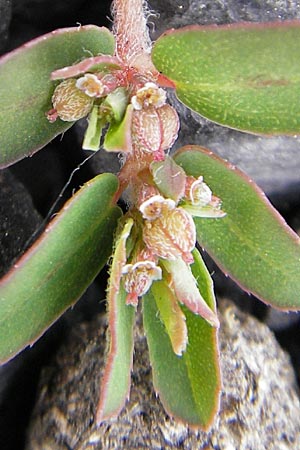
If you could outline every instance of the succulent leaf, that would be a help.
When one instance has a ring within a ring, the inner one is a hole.
[[[47,227],[45,231],[33,246],[17,261],[12,269],[0,281],[0,359],[2,363],[10,359],[27,346],[32,345],[63,312],[77,301],[94,279],[106,262],[111,252],[113,234],[122,211],[114,205],[113,198],[118,185],[116,177],[111,174],[104,174],[96,177],[90,181],[73,196],[60,212]]]
[[[189,107],[208,119],[229,127],[251,132],[265,134],[293,134],[300,133],[300,104],[298,100],[300,91],[300,21],[252,24],[247,23],[219,26],[192,26],[168,31],[157,40],[153,47],[152,58],[157,69],[175,83],[178,98]]]

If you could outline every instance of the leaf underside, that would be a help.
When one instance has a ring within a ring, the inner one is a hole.
[[[112,200],[118,184],[116,177],[110,174],[104,174],[96,177],[85,185],[65,206],[62,211],[49,225],[43,234],[28,252],[15,264],[13,269],[0,281],[0,361],[4,363],[28,345],[32,345],[54,321],[82,295],[106,262],[111,252],[113,233],[122,210],[112,204]]]
[[[253,24],[247,23],[219,26],[191,26],[176,30],[170,30],[157,40],[152,51],[152,57],[156,68],[175,83],[177,96],[186,105],[205,117],[220,124],[237,129],[262,134],[296,134],[300,132],[300,104],[299,100],[300,90],[300,21]]]
[[[290,229],[259,188],[238,169],[205,149],[197,146],[185,146],[175,156],[175,161],[184,168],[188,175],[198,176],[202,175],[205,181],[216,195],[222,200],[222,208],[226,213],[225,217],[218,219],[194,218],[197,231],[197,238],[199,242],[208,252],[226,274],[230,275],[242,288],[275,307],[285,310],[295,310],[300,308],[300,252],[299,237]]]
[[[218,360],[217,329],[212,327],[202,318],[194,314],[186,308],[182,308],[186,317],[186,321],[188,332],[188,343],[187,348],[182,357],[177,356],[173,351],[170,339],[159,316],[155,298],[157,292],[150,291],[143,299],[143,319],[149,350],[150,360],[152,368],[154,386],[166,411],[177,420],[196,428],[208,429],[212,422],[219,407],[220,375]],[[215,311],[215,303],[211,278],[197,250],[193,253],[195,261],[192,265],[193,274],[197,280],[203,296],[211,308]]]
[[[114,51],[114,38],[107,29],[90,25],[81,27],[61,29],[40,37],[3,56],[0,60],[0,96],[1,100],[0,117],[0,167],[7,166],[26,156],[30,155],[44,146],[56,136],[69,128],[74,123],[64,122],[59,119],[54,123],[50,123],[46,117],[46,113],[52,108],[51,99],[56,84],[50,80],[51,72],[85,58],[102,53],[111,55]]]

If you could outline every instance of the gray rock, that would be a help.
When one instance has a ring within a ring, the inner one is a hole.
[[[154,16],[155,32],[156,36],[168,28],[176,28],[197,23],[202,25],[231,23],[240,21],[261,22],[266,22],[280,20],[286,20],[300,18],[299,3],[297,0],[267,0],[263,1],[257,0],[249,0],[246,2],[243,0],[149,0],[150,7],[154,12]],[[155,19],[155,12],[159,13]]]
[[[255,319],[241,312],[229,301],[221,301],[220,310],[221,327],[220,332],[220,348],[223,377],[223,388],[220,413],[210,432],[195,432],[167,416],[153,391],[146,342],[142,329],[137,330],[134,365],[130,400],[117,419],[105,422],[97,429],[93,423],[94,413],[99,393],[99,376],[103,367],[105,321],[102,316],[74,330],[49,367],[44,370],[28,435],[27,450],[70,449],[76,450],[125,449],[170,449],[251,450],[288,450],[296,447],[300,441],[300,407],[295,385],[295,377],[288,357],[279,346],[270,330]]]

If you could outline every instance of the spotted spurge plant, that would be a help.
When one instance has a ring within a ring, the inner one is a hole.
[[[34,40],[3,57],[0,66],[0,121],[1,165],[5,167],[39,149],[78,120],[87,116],[88,125],[83,142],[83,149],[96,151],[100,148],[122,154],[123,165],[118,175],[102,174],[89,181],[71,198],[37,241],[16,263],[0,283],[0,356],[3,363],[34,342],[58,317],[80,297],[109,259],[110,278],[107,293],[109,349],[95,419],[99,424],[119,413],[128,397],[133,354],[133,331],[136,309],[140,305],[149,348],[154,387],[168,414],[193,427],[208,429],[219,408],[220,382],[217,336],[218,322],[212,281],[197,248],[205,248],[226,273],[248,291],[275,307],[285,310],[295,310],[300,308],[300,257],[299,238],[285,223],[255,184],[236,168],[204,148],[186,145],[171,156],[171,151],[181,124],[177,112],[168,102],[167,90],[175,89],[178,98],[191,109],[220,124],[253,133],[270,134],[297,134],[300,130],[300,28],[298,22],[201,27],[196,25],[166,32],[152,45],[147,30],[147,7],[142,0],[114,0],[113,5],[113,32],[94,26],[58,30]],[[127,210],[123,212],[116,204],[122,195],[126,200]]]

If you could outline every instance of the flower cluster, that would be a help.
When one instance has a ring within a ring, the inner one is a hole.
[[[166,91],[156,84],[151,73],[148,78],[139,74],[134,68],[126,67],[115,57],[100,56],[93,58],[89,58],[73,66],[63,68],[53,72],[52,78],[63,80],[56,86],[52,98],[53,108],[47,113],[47,117],[50,122],[55,122],[58,118],[64,121],[75,121],[88,116],[88,125],[83,147],[87,149],[96,150],[100,147],[100,139],[104,125],[110,123],[109,129],[104,140],[104,148],[109,151],[122,152],[132,156],[130,160],[148,162],[164,159],[164,152],[170,148],[176,140],[179,127],[179,120],[175,109],[166,103]],[[103,70],[97,70],[102,63]]]
[[[88,126],[83,147],[95,150],[99,148],[103,126],[109,123],[103,146],[108,151],[121,152],[126,155],[125,163],[119,174],[120,194],[128,187],[129,195],[129,210],[125,216],[122,229],[118,232],[112,266],[109,297],[112,304],[122,288],[126,294],[126,304],[137,307],[139,299],[151,289],[154,282],[162,283],[172,325],[167,326],[174,352],[180,356],[185,350],[188,338],[184,314],[179,305],[184,304],[194,313],[200,315],[213,326],[218,326],[218,318],[202,297],[199,287],[191,269],[196,241],[196,230],[192,216],[209,217],[222,217],[221,203],[204,182],[202,177],[196,178],[189,176],[165,153],[175,142],[179,128],[179,120],[176,110],[167,103],[166,91],[156,83],[150,73],[148,78],[134,69],[123,65],[116,57],[99,56],[82,61],[76,65],[58,70],[51,75],[55,79],[62,79],[55,89],[52,97],[53,109],[48,112],[48,120],[52,122],[59,118],[65,121],[74,121],[88,115]],[[128,251],[127,240],[132,241]]]
[[[202,296],[197,282],[192,273],[190,266],[193,262],[193,253],[196,242],[196,231],[194,221],[189,211],[190,207],[201,216],[220,217],[224,216],[219,199],[213,196],[210,189],[204,182],[202,177],[196,179],[187,175],[169,156],[162,162],[154,162],[151,167],[153,176],[151,184],[142,183],[137,194],[136,209],[131,209],[128,213],[128,217],[134,217],[135,239],[134,251],[126,256],[126,260],[122,267],[120,280],[127,294],[126,303],[137,307],[139,297],[143,296],[151,289],[153,282],[161,280],[166,283],[168,293],[164,301],[173,303],[171,310],[177,311],[177,319],[182,323],[175,328],[181,330],[183,339],[179,339],[177,331],[170,341],[178,343],[173,345],[174,352],[181,355],[187,344],[187,334],[183,322],[185,318],[179,307],[174,305],[175,303],[184,304],[194,313],[200,315],[213,326],[218,326],[218,319],[214,311],[210,309]],[[165,179],[159,178],[157,172],[173,178],[176,173],[178,178],[173,190]],[[169,188],[167,197],[155,186],[155,181]],[[182,185],[179,194],[178,185]]]

